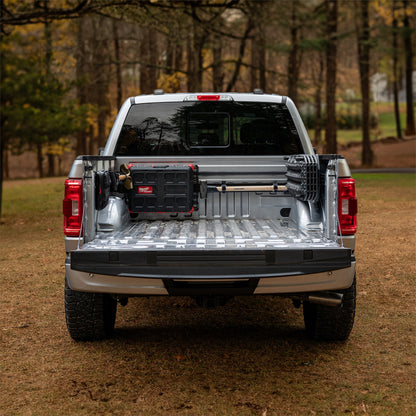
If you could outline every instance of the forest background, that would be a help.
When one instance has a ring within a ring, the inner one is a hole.
[[[10,158],[14,155],[36,153],[38,177],[67,174],[65,161],[72,161],[75,154],[96,154],[104,145],[118,110],[127,97],[162,89],[166,92],[205,91],[252,91],[257,88],[269,93],[289,95],[300,108],[315,145],[328,153],[338,152],[337,129],[360,129],[359,139],[362,143],[361,165],[369,167],[373,164],[372,140],[377,139],[378,118],[371,106],[370,76],[378,72],[385,74],[393,103],[395,134],[398,138],[415,135],[414,98],[412,80],[415,39],[416,2],[411,0],[220,0],[194,0],[180,1],[146,0],[1,0],[1,159],[0,180],[10,177]],[[399,91],[405,89],[406,103],[399,103]],[[400,111],[406,115],[400,119]]]
[[[274,299],[238,299],[227,309],[200,311],[189,301],[132,298],[130,306],[120,312],[116,338],[100,344],[76,345],[66,333],[62,298],[63,280],[62,212],[63,178],[6,181],[0,244],[1,303],[0,364],[1,369],[0,414],[23,414],[226,414],[251,415],[294,414],[375,415],[416,414],[414,398],[415,376],[414,262],[415,219],[415,175],[357,174],[360,220],[357,242],[361,260],[356,322],[350,343],[330,345],[310,342],[303,334],[303,318],[287,299],[277,304]],[[399,139],[415,137],[412,76],[414,66],[416,1],[406,0],[275,0],[271,1],[215,0],[164,1],[147,0],[0,0],[0,41],[1,99],[0,211],[2,175],[16,178],[16,159],[24,177],[28,164],[37,165],[37,176],[65,175],[76,154],[96,154],[105,141],[120,105],[127,97],[163,88],[165,92],[188,91],[252,91],[259,87],[267,93],[287,94],[298,104],[315,145],[325,152],[344,152],[345,138],[363,143],[358,165],[374,166],[373,152],[385,136],[380,109],[370,91],[370,77],[377,73],[385,74],[392,101],[388,105],[389,134]]]

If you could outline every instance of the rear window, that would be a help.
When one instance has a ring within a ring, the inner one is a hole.
[[[176,102],[168,103],[135,104],[131,107],[122,128],[115,151],[115,156],[130,156],[211,155],[286,155],[302,153],[302,149],[299,137],[287,107],[282,104],[242,102]]]

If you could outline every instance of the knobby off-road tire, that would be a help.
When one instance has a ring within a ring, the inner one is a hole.
[[[356,304],[356,281],[354,277],[354,282],[350,288],[338,291],[339,293],[343,293],[343,301],[341,306],[337,307],[333,307],[315,304],[307,302],[303,302],[303,310],[305,326],[307,333],[310,337],[318,340],[335,341],[342,341],[348,338],[352,329],[354,321]]]
[[[109,294],[81,292],[72,290],[68,285],[66,277],[65,279],[65,312],[67,328],[71,337],[77,341],[91,341],[109,338],[113,333],[116,315],[117,303]]]

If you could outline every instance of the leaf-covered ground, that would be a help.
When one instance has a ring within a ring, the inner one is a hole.
[[[63,299],[64,255],[61,219],[63,178],[5,182],[4,214],[0,228],[0,415],[262,415],[416,415],[416,318],[415,305],[416,273],[416,194],[415,175],[357,175],[359,202],[359,228],[357,248],[358,272],[358,301],[356,322],[349,340],[344,343],[321,343],[310,340],[305,336],[301,310],[294,309],[290,301],[268,297],[236,298],[223,307],[211,310],[201,309],[191,300],[183,298],[134,298],[125,308],[119,307],[114,338],[104,342],[76,343],[69,338],[65,325]]]

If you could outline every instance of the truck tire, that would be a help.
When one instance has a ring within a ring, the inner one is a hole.
[[[71,337],[77,341],[91,341],[109,338],[113,333],[116,315],[117,303],[109,294],[81,292],[72,290],[69,286],[65,277],[65,313],[67,328]]]
[[[305,326],[307,334],[313,339],[329,341],[343,341],[348,338],[352,329],[354,321],[356,304],[356,280],[354,277],[354,283],[348,288],[337,292],[343,293],[343,301],[341,306],[337,307],[328,306],[303,302],[303,310]]]

